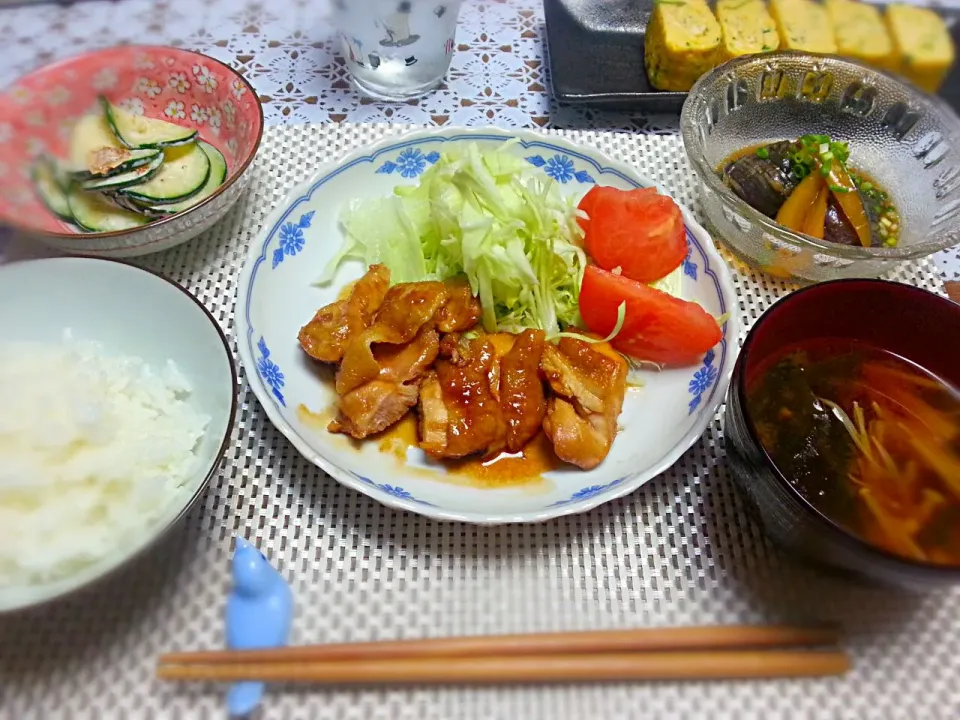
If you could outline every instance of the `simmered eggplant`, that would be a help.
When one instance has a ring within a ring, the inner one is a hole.
[[[747,153],[726,164],[723,173],[724,182],[742,199],[755,209],[771,218],[775,217],[780,208],[801,180],[792,171],[791,154],[797,150],[796,142],[780,141]]]
[[[737,152],[725,161],[718,170],[725,184],[750,206],[791,230],[841,245],[875,247],[894,247],[899,239],[900,218],[888,195],[848,166],[849,150],[846,143],[836,142],[825,135],[805,135],[792,142],[782,141]]]
[[[899,218],[896,210],[883,192],[875,193],[858,191],[869,222],[870,247],[895,247],[899,232]],[[824,239],[834,243],[853,246],[861,246],[861,240],[835,197],[831,195],[828,202],[824,225]]]
[[[829,242],[843,245],[854,246],[860,245],[860,240],[854,228],[845,217],[841,208],[835,197],[831,195],[828,200],[824,223],[824,232],[823,239]]]

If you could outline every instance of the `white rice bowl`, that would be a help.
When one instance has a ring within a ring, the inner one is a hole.
[[[31,584],[59,579],[109,554],[116,545],[134,542],[181,493],[200,462],[195,451],[210,420],[190,403],[191,387],[172,361],[159,373],[139,358],[110,355],[97,343],[73,341],[68,332],[63,343],[0,343],[0,489],[0,527],[4,536],[0,548],[0,585]]]
[[[134,558],[176,524],[202,495],[208,479],[215,472],[232,430],[236,406],[236,373],[226,340],[213,318],[194,297],[174,283],[125,263],[85,258],[56,258],[0,265],[0,612],[28,607],[54,599],[93,582]]]

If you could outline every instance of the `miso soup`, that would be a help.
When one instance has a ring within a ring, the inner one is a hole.
[[[939,564],[960,564],[960,391],[914,364],[876,347],[848,340],[832,339],[801,343],[785,349],[756,370],[747,382],[747,405],[763,447],[786,479],[817,509],[853,533],[874,544],[903,557]]]

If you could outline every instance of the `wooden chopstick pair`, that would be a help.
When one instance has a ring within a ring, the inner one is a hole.
[[[158,677],[165,680],[228,682],[246,680],[311,683],[322,685],[448,684],[723,679],[827,676],[844,674],[850,667],[849,657],[836,647],[840,636],[835,629],[749,626],[728,626],[601,631],[319,645],[258,650],[167,653],[159,658]]]

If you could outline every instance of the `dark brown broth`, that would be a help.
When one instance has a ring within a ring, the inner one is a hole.
[[[783,350],[752,373],[747,382],[747,407],[763,447],[787,480],[817,509],[848,530],[892,552],[931,562],[960,564],[960,475],[951,479],[953,468],[960,468],[960,392],[914,364],[878,348],[845,339],[809,341]],[[840,407],[857,427],[855,402],[863,412],[869,458],[826,399]],[[945,464],[937,466],[912,443],[917,436]],[[883,448],[877,450],[874,437]]]

